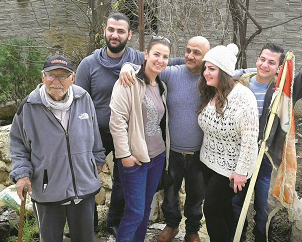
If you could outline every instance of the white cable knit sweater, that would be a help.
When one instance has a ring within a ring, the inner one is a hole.
[[[258,145],[257,143],[259,124],[258,112],[256,99],[253,93],[246,87],[239,83],[238,83],[229,94],[227,98],[227,103],[224,108],[224,117],[216,113],[216,108],[209,103],[199,115],[198,120],[199,125],[204,133],[204,137],[200,155],[200,158],[203,163],[211,169],[220,174],[227,177],[231,176],[235,171],[237,174],[246,175],[249,179],[253,172],[258,152]]]

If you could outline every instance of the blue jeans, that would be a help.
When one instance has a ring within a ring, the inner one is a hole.
[[[146,234],[153,197],[157,189],[161,176],[165,162],[165,152],[164,152],[154,158],[153,157],[149,163],[142,163],[141,167],[135,164],[133,167],[123,167],[121,160],[118,161],[119,171],[124,193],[125,202],[124,215],[121,220],[116,239],[117,242],[143,242]]]
[[[256,182],[254,190],[255,191],[254,198],[254,208],[256,213],[254,217],[255,223],[255,231],[257,231],[257,237],[260,238],[254,241],[265,241],[266,235],[266,226],[268,215],[268,205],[267,203],[270,184],[272,170],[272,166],[268,158],[264,156],[259,172]],[[234,197],[232,202],[236,224],[238,222],[243,205],[247,190],[244,192],[239,194]],[[245,235],[246,231],[248,225],[246,220],[244,227],[242,235],[242,240],[245,239]],[[272,221],[269,228],[272,229]],[[259,237],[263,237],[262,239]]]
[[[116,158],[115,157],[115,153],[112,137],[109,131],[110,130],[100,130],[103,145],[106,151],[106,157],[112,150],[113,154],[113,160],[114,164],[113,173],[113,181],[109,211],[107,217],[107,227],[118,227],[119,225],[124,212],[125,201],[124,200],[123,190],[119,175],[118,163]],[[97,218],[97,211],[95,215]]]
[[[162,209],[167,226],[171,228],[177,228],[182,218],[182,217],[179,205],[179,192],[184,178],[185,180],[185,187],[186,197],[184,209],[184,214],[186,218],[186,233],[189,234],[197,233],[199,231],[201,224],[202,212],[201,207],[205,193],[205,187],[199,154],[199,152],[195,152],[194,154],[190,155],[183,154],[172,151],[171,150],[169,158],[169,170],[174,182],[174,184],[164,190],[164,200],[162,205]]]

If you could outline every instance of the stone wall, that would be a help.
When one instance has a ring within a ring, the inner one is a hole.
[[[213,1],[206,1],[202,0],[190,1],[190,7],[187,1],[176,0],[179,7],[175,7],[174,11],[171,11],[171,5],[169,1],[162,1],[160,6],[159,13],[160,16],[165,16],[164,20],[159,29],[161,34],[164,36],[168,29],[168,35],[177,37],[174,42],[177,47],[173,53],[177,50],[177,55],[182,55],[184,52],[184,47],[187,40],[194,35],[202,35],[209,39],[212,47],[219,44],[224,40],[224,44],[229,44],[232,40],[232,32],[233,28],[231,18],[227,13],[226,6],[226,1],[221,0]],[[253,67],[261,49],[265,43],[270,42],[280,44],[286,51],[290,50],[293,51],[296,57],[296,69],[302,70],[302,33],[301,29],[302,25],[302,19],[300,18],[283,25],[269,29],[264,29],[261,34],[257,36],[249,45],[247,51],[247,62],[249,67]],[[302,0],[256,0],[250,2],[249,12],[259,23],[263,28],[277,24],[298,16],[302,13]],[[257,29],[250,19],[247,24],[247,38]],[[207,11],[203,10],[207,2]],[[227,29],[224,28],[227,22]],[[189,21],[186,19],[190,16]]]
[[[20,0],[5,0],[0,2],[0,34],[2,42],[5,39],[13,36],[21,38],[31,38],[35,40],[38,46],[44,47],[52,52],[57,52],[64,53],[68,56],[85,56],[88,43],[88,37],[89,33],[88,28],[89,23],[86,14],[85,5],[80,1],[76,1],[77,5],[71,3],[71,1],[60,1],[56,0],[42,1]]]
[[[17,109],[16,106],[17,105],[13,102],[11,101],[4,104],[0,104],[0,126],[2,126],[10,124],[12,121],[12,119]]]
[[[86,55],[89,39],[89,10],[84,2],[78,1],[76,6],[71,0],[62,1],[56,0],[43,1],[21,0],[5,0],[0,2],[0,32],[1,40],[13,36],[34,38],[40,44],[49,48],[53,51],[60,51],[71,57],[78,59]],[[222,0],[210,1],[196,0],[189,4],[187,1],[176,0],[174,1],[157,1],[158,5],[158,14],[160,19],[158,29],[160,35],[165,35],[173,40],[173,50],[172,52],[174,56],[182,56],[184,52],[184,48],[188,39],[195,35],[202,35],[208,38],[213,46],[220,44],[223,39],[225,44],[231,42],[232,38],[231,34],[233,29],[231,19],[227,14],[226,7],[226,1]],[[301,17],[284,25],[270,29],[266,29],[252,41],[248,48],[248,66],[254,66],[258,54],[263,44],[269,41],[277,43],[281,45],[287,50],[292,50],[296,56],[296,69],[302,69],[302,31],[301,33],[302,22]],[[301,15],[302,9],[302,0],[256,0],[250,2],[250,6],[249,10],[251,14],[264,28],[287,20],[294,17]],[[248,24],[247,38],[255,31],[255,26],[249,19]],[[134,47],[138,48],[138,35],[136,32],[129,44]],[[147,43],[150,39],[150,35],[145,37]],[[227,22],[227,30],[224,32],[224,27]]]
[[[9,155],[9,136],[10,126],[11,125],[7,126],[0,127],[0,191],[4,190],[3,189],[11,184],[9,178],[9,173],[11,170],[11,161]]]

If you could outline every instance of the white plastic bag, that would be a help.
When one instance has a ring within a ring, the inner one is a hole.
[[[6,205],[7,206],[12,209],[17,210],[19,210],[20,209],[21,201],[18,195],[17,196],[17,191],[15,187],[15,185],[12,185],[8,187],[1,192],[0,193],[0,206]],[[28,210],[32,210],[32,203],[28,194],[27,196],[25,208],[28,212]]]

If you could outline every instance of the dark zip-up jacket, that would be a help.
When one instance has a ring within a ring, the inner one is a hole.
[[[14,118],[11,129],[10,136],[10,147],[11,157],[13,165],[10,177],[14,182],[23,177],[29,177],[32,185],[32,200],[41,203],[63,203],[76,198],[83,199],[98,192],[100,188],[100,183],[96,166],[102,166],[105,161],[105,155],[98,127],[97,120],[93,103],[89,95],[85,90],[78,86],[72,85],[74,95],[70,110],[69,123],[66,131],[50,110],[43,105],[41,99],[39,89],[41,85],[40,83],[37,88],[22,102]]]
[[[302,98],[302,71],[301,71],[295,76],[294,80],[293,93],[293,105],[295,105],[295,104],[298,100]]]
[[[264,129],[265,131],[267,121],[270,114],[270,110],[269,109],[271,102],[272,96],[275,90],[274,90],[276,82],[276,78],[274,78],[269,85],[266,93],[263,107],[263,111],[261,116],[259,120],[259,140],[263,140],[264,136]],[[293,89],[293,93],[292,97],[293,105],[300,99],[302,98],[302,71],[301,71],[295,76],[294,80]],[[248,73],[243,75],[239,80],[241,82],[246,86],[249,87],[249,82],[250,78],[258,74],[255,72],[253,73]],[[268,143],[273,142],[269,138]],[[277,130],[273,130],[274,133]],[[272,137],[275,135],[269,135]]]
[[[268,153],[275,165],[279,166],[282,159],[282,148],[285,140],[286,134],[283,130],[279,124],[280,120],[275,118],[268,138],[266,142],[266,147],[269,148]],[[264,140],[264,133],[268,120],[270,114],[270,110],[269,110],[273,93],[274,93],[276,78],[274,78],[269,85],[267,92],[266,92],[262,115],[261,116],[259,122],[259,140]],[[292,101],[293,107],[297,101],[302,98],[302,71],[295,77],[293,87]],[[249,87],[249,81],[251,77],[258,73],[249,73],[242,76],[239,80]]]

